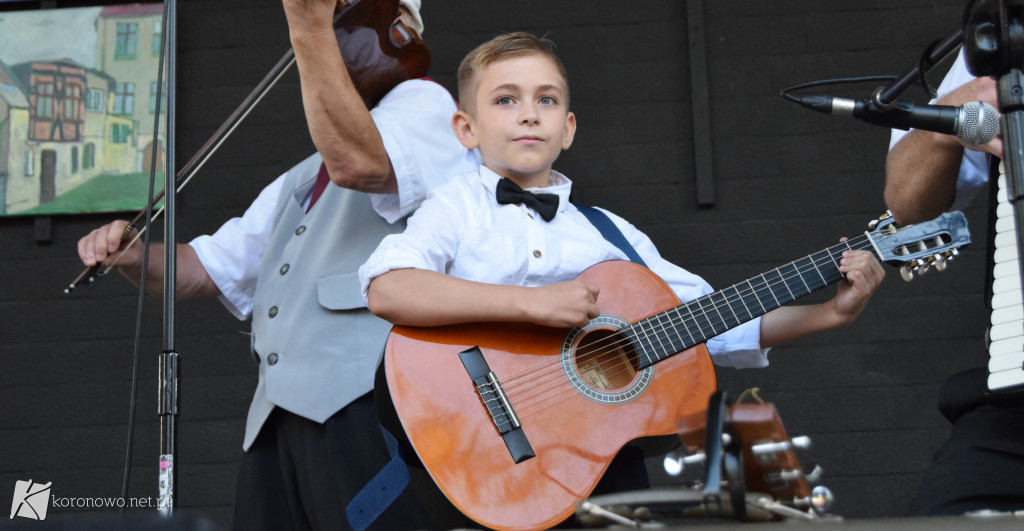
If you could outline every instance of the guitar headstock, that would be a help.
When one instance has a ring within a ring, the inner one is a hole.
[[[949,261],[958,256],[960,248],[968,245],[971,241],[966,219],[962,211],[947,212],[932,220],[903,227],[898,226],[889,212],[869,224],[869,231],[865,233],[871,241],[881,262],[900,268],[901,277],[906,281],[912,280],[915,273],[922,275],[933,268],[942,272]]]
[[[810,448],[810,438],[803,436],[791,437],[787,434],[775,406],[766,402],[740,402],[727,405],[721,402],[716,403],[716,397],[723,396],[720,392],[712,396],[705,421],[695,417],[680,420],[679,436],[688,455],[684,457],[673,451],[665,459],[665,470],[671,475],[677,475],[685,465],[703,463],[706,469],[705,484],[716,479],[730,491],[730,499],[743,499],[754,508],[765,511],[777,518],[795,518],[811,520],[824,517],[832,503],[832,495],[828,488],[821,485],[810,487],[821,478],[821,468],[815,465],[810,472],[804,472],[795,451]],[[734,505],[734,516],[740,519],[756,515],[743,513]],[[721,474],[707,467],[721,466]],[[730,453],[735,457],[731,462],[727,457]]]

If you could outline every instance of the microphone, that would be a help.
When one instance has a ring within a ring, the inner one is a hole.
[[[869,100],[854,100],[824,96],[801,97],[799,102],[802,106],[827,114],[847,115],[870,124],[905,130],[912,128],[956,136],[968,144],[978,146],[991,142],[999,132],[999,115],[995,108],[981,101],[969,102],[959,107],[939,105],[917,105],[906,100],[896,101],[890,109],[880,109]]]

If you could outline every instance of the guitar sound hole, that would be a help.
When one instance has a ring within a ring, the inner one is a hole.
[[[636,352],[631,340],[615,330],[592,330],[582,338],[575,349],[575,360],[580,377],[591,387],[605,391],[610,391],[628,386],[636,376],[638,369]]]

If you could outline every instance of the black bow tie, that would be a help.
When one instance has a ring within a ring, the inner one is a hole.
[[[546,221],[551,221],[555,216],[559,203],[559,195],[547,193],[534,193],[526,191],[512,181],[506,178],[502,178],[498,182],[496,190],[496,199],[499,204],[524,204],[532,208]]]

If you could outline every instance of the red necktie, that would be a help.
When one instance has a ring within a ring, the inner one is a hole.
[[[321,163],[318,173],[316,181],[313,188],[309,204],[307,208],[307,214],[320,197],[326,188],[330,180],[329,175],[324,163]]]

